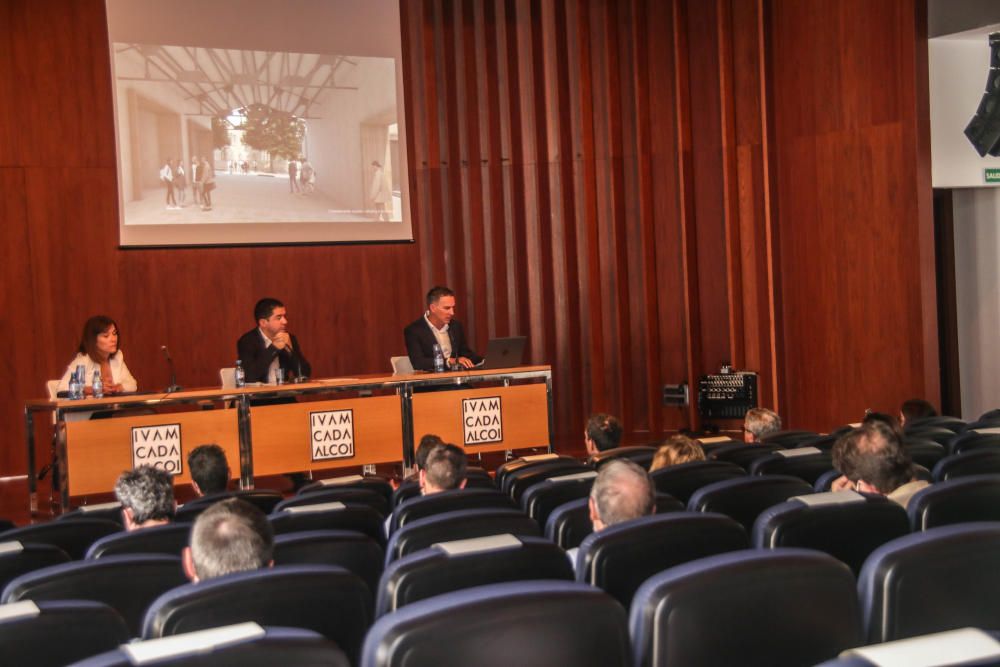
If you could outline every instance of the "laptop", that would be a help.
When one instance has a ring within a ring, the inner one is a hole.
[[[489,340],[483,364],[479,368],[488,370],[509,368],[521,366],[523,358],[524,350],[527,338],[523,335],[503,338],[495,338]]]

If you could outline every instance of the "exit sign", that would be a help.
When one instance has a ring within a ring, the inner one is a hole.
[[[1000,168],[985,168],[984,173],[985,183],[1000,183]]]

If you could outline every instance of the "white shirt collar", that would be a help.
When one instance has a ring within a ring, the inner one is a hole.
[[[447,332],[449,328],[449,324],[447,323],[441,328],[436,327],[429,319],[429,311],[425,311],[424,318],[426,322],[433,330],[438,332],[443,333]]]
[[[258,330],[260,334],[265,342],[265,347],[270,347],[272,344],[272,340],[264,333],[262,329],[258,327]]]

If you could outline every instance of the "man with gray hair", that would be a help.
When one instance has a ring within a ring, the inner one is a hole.
[[[781,417],[775,412],[766,408],[752,408],[746,413],[744,423],[744,441],[749,444],[758,443],[766,436],[779,431],[782,429]]]
[[[197,517],[191,531],[190,546],[185,548],[182,557],[184,570],[190,581],[197,582],[237,572],[250,571],[272,566],[274,535],[265,515],[257,507],[237,498],[231,498],[214,504]]]
[[[176,508],[176,502],[174,498],[172,476],[163,470],[149,465],[142,465],[132,470],[123,472],[116,482],[114,490],[115,496],[122,506],[122,513],[125,530],[130,531],[169,523],[173,518]]]

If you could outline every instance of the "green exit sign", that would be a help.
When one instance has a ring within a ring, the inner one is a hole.
[[[1000,183],[1000,168],[985,168],[984,171],[985,183]]]

